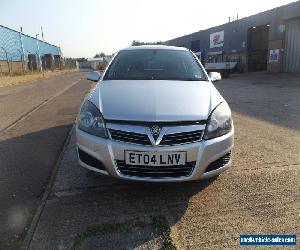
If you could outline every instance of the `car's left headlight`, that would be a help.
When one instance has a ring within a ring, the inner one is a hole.
[[[204,131],[203,139],[207,140],[222,136],[228,133],[232,130],[232,124],[231,111],[227,103],[224,101],[215,108],[212,112],[208,120],[208,124],[206,126],[205,133]]]
[[[79,115],[77,119],[77,124],[79,129],[89,134],[104,138],[107,138],[107,134],[104,120],[99,110],[93,103],[88,100],[86,100],[81,107]]]

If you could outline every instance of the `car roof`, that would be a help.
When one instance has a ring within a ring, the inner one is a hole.
[[[122,49],[121,51],[126,50],[135,50],[148,49],[152,49],[169,50],[178,50],[185,51],[189,50],[183,47],[179,47],[163,45],[140,45],[138,46],[133,46]]]

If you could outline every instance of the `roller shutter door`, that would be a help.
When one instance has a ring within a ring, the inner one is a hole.
[[[284,71],[287,72],[300,72],[300,18],[297,18],[289,20],[286,22],[285,43],[285,52],[284,67]]]

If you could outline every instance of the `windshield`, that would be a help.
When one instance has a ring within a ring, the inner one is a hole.
[[[207,80],[198,61],[194,57],[191,52],[183,50],[173,50],[151,49],[139,49],[137,50],[126,50],[120,51],[109,67],[104,77],[104,80],[171,80],[196,81]]]

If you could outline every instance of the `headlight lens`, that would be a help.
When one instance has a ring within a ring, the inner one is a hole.
[[[105,138],[107,138],[107,132],[106,132],[104,120],[100,112],[96,106],[92,103],[90,101],[86,100],[82,106],[78,117],[77,120],[78,128],[81,130],[93,135]]]
[[[226,134],[230,132],[232,128],[231,110],[226,102],[221,102],[223,103],[219,104],[211,114],[207,125],[205,131],[203,138],[206,140],[212,139]]]

